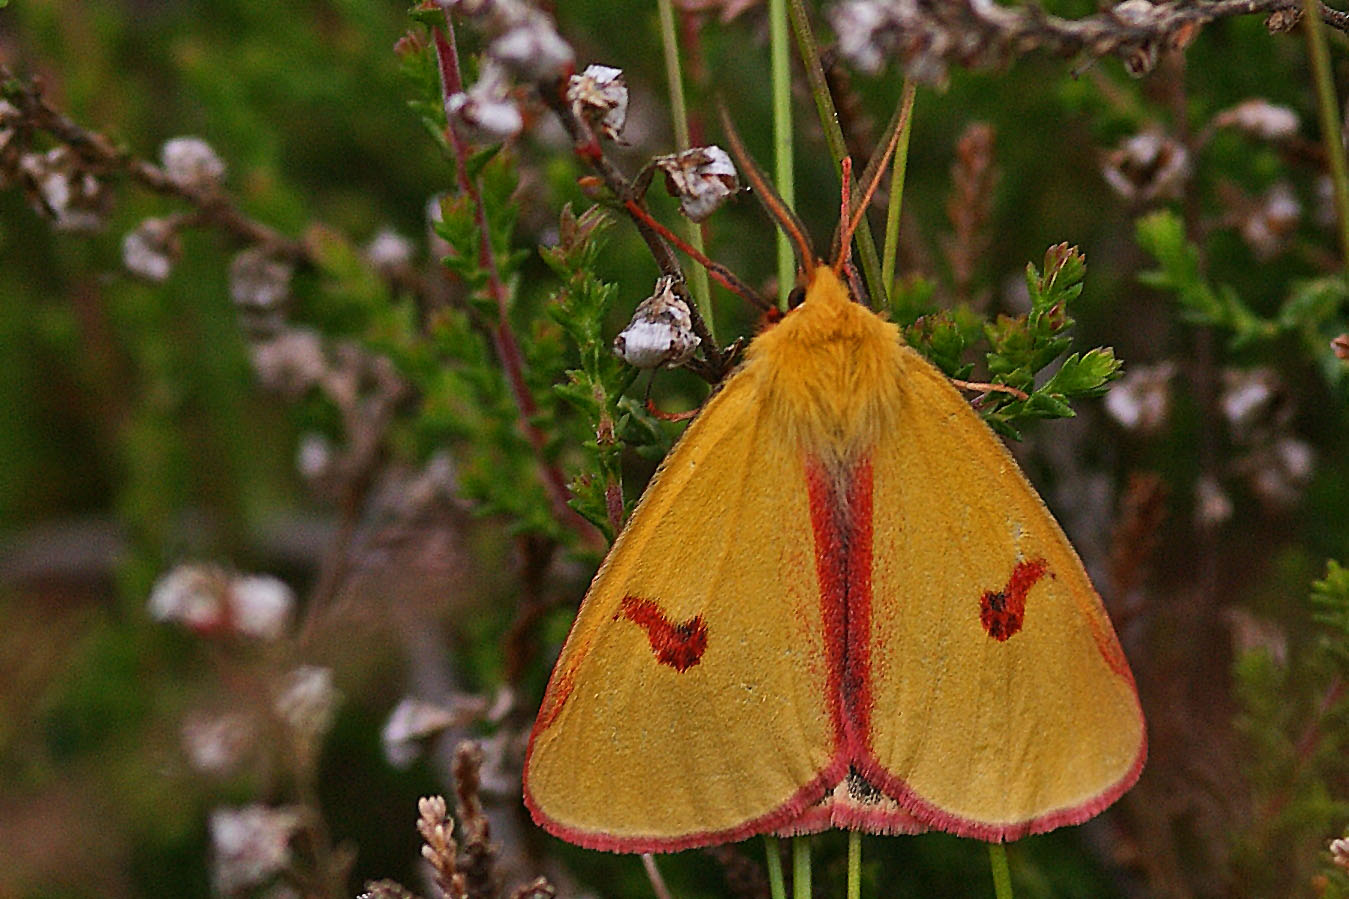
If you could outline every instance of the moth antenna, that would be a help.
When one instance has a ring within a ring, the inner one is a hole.
[[[852,166],[851,156],[845,155],[841,161],[841,187],[840,192],[841,202],[840,223],[850,222],[852,213],[851,198]],[[840,271],[842,267],[851,258],[851,227],[847,232],[839,235],[841,243],[835,247],[836,261],[832,267]]]
[[[816,257],[804,225],[776,191],[767,177],[749,154],[733,125],[724,105],[718,104],[723,127],[732,153],[750,185],[752,190],[771,218],[785,233],[795,248],[799,266],[809,279],[814,272]]]
[[[631,214],[666,240],[705,268],[709,275],[724,287],[762,310],[767,310],[776,307],[724,266],[712,260],[658,221],[642,206],[634,200],[626,200],[624,205]]]
[[[900,135],[907,118],[902,105],[896,112],[887,128],[888,135],[884,151],[880,156],[873,156],[862,175],[866,185],[858,203],[853,207],[848,203],[851,163],[847,156],[842,163],[845,167],[843,175],[843,212],[839,223],[846,223],[836,247],[836,256],[833,268],[838,270],[850,252],[853,235],[860,224],[897,147]]]

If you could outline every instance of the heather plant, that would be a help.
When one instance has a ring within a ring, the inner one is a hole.
[[[0,892],[16,895],[410,896],[779,895],[787,856],[799,891],[810,870],[821,893],[1057,895],[1349,895],[1349,767],[1344,762],[1349,474],[1345,470],[1349,198],[1341,126],[1345,13],[1278,0],[1026,6],[729,0],[531,4],[516,0],[412,4],[155,4],[0,2],[0,409],[1,640],[0,827],[8,845]],[[831,833],[791,845],[760,841],[646,860],[579,851],[538,832],[520,804],[520,760],[546,677],[590,575],[685,421],[789,300],[791,259],[745,187],[719,107],[812,231],[837,221],[843,176],[859,184],[892,139],[900,148],[856,242],[858,286],[1008,439],[1083,556],[1121,633],[1149,720],[1149,763],[1137,787],[1100,818],[994,852],[941,833],[862,841]]]

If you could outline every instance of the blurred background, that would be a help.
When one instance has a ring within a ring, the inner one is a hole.
[[[144,2],[13,0],[0,11],[0,61],[8,69],[0,141],[0,896],[350,896],[382,877],[435,896],[419,860],[417,797],[454,791],[453,769],[479,782],[504,893],[545,874],[562,895],[650,896],[639,860],[571,848],[533,828],[518,798],[522,747],[549,671],[606,541],[564,503],[614,485],[629,506],[681,427],[643,412],[643,390],[671,411],[696,406],[707,386],[685,370],[627,376],[606,350],[659,273],[630,221],[613,211],[594,234],[574,220],[602,191],[518,71],[492,97],[507,121],[468,135],[507,303],[477,262],[480,247],[444,125],[430,33],[404,2]],[[1340,896],[1349,849],[1330,850],[1349,822],[1345,681],[1349,578],[1330,561],[1349,558],[1344,251],[1306,39],[1292,12],[1228,18],[1106,55],[992,52],[976,70],[857,23],[895,4],[807,3],[858,169],[898,103],[906,70],[918,80],[892,315],[905,324],[942,313],[973,339],[987,320],[1027,313],[1026,268],[1065,242],[1087,259],[1073,350],[1112,346],[1125,371],[1104,397],[1076,400],[1074,419],[1022,423],[1016,453],[1091,570],[1131,659],[1150,726],[1150,759],[1137,788],[1092,823],[1015,843],[1009,851],[1018,896]],[[682,0],[673,6],[694,144],[723,141],[714,106],[719,96],[758,159],[771,159],[767,10],[756,0]],[[577,62],[621,68],[629,93],[626,121],[604,152],[627,175],[676,148],[657,4],[575,0],[540,7]],[[983,846],[933,834],[864,841],[865,895],[992,895]],[[839,187],[798,60],[794,76],[797,210],[822,247],[837,219]],[[675,896],[764,896],[762,842],[659,859]],[[704,226],[708,252],[752,285],[774,294],[773,226],[741,195]],[[466,84],[488,79],[489,18],[456,20]],[[758,312],[714,287],[714,325],[721,341],[754,334]],[[844,836],[816,838],[817,890],[841,893]],[[628,393],[587,403],[556,389],[575,371]],[[1328,28],[1334,84],[1344,86],[1345,35]],[[1099,13],[1086,0],[1054,0],[1049,11],[1074,19]],[[657,180],[649,203],[673,227],[680,214]],[[468,736],[481,739],[481,768],[454,748]],[[523,363],[514,381],[500,364],[513,343]],[[964,353],[981,377],[984,347]],[[888,185],[872,224],[882,234]]]

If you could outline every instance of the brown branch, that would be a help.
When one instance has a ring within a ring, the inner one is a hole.
[[[594,538],[597,534],[589,523],[568,505],[570,494],[562,470],[548,459],[546,435],[534,422],[539,413],[539,408],[525,380],[523,358],[508,315],[509,292],[502,278],[492,246],[485,205],[480,191],[466,168],[471,148],[448,120],[445,132],[454,156],[456,176],[460,189],[472,204],[475,224],[479,233],[479,266],[486,275],[488,292],[497,305],[497,320],[486,325],[520,416],[519,425],[535,454],[544,486],[557,519],[587,538]],[[447,99],[462,89],[462,78],[459,67],[451,14],[447,9],[443,27],[433,28],[434,44],[440,71],[443,96]]]
[[[1281,14],[1268,23],[1271,30],[1286,30],[1300,16],[1298,4],[1287,0],[1215,0],[1211,2],[1123,3],[1100,13],[1078,19],[1067,19],[1048,14],[1039,5],[1010,6],[969,1],[922,0],[914,7],[895,14],[883,28],[877,30],[878,50],[902,56],[912,76],[929,79],[941,76],[943,62],[969,66],[999,66],[1037,49],[1061,56],[1084,54],[1095,57],[1117,55],[1129,61],[1146,48],[1162,45],[1185,46],[1200,26],[1222,19],[1253,14]],[[1349,15],[1321,4],[1321,18],[1328,26],[1349,32]]]
[[[101,173],[122,173],[152,191],[181,199],[196,209],[200,220],[217,227],[246,244],[265,246],[271,255],[312,266],[316,260],[303,242],[292,239],[242,213],[229,197],[216,187],[201,187],[174,182],[161,168],[117,145],[104,134],[85,128],[49,104],[43,96],[40,83],[24,81],[14,76],[6,66],[0,64],[0,95],[17,108],[26,127],[47,133],[76,153],[91,169]]]
[[[668,240],[670,232],[657,224],[646,209],[641,196],[642,190],[636,181],[630,181],[605,154],[599,140],[587,122],[575,114],[565,97],[566,79],[561,79],[556,82],[539,84],[538,92],[545,105],[557,115],[572,142],[576,156],[596,172],[633,222],[656,262],[662,275],[684,280],[684,274]],[[686,365],[690,370],[716,384],[725,374],[728,358],[720,348],[693,303],[689,307],[692,330],[699,338],[708,363],[707,369]],[[722,279],[731,273],[714,262],[708,272],[734,292],[739,292],[730,282],[740,283],[732,274],[728,280]],[[634,208],[644,211],[645,215],[639,214]]]

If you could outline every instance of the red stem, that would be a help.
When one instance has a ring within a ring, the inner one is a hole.
[[[519,424],[536,455],[542,480],[557,518],[588,538],[596,536],[589,523],[568,505],[569,493],[562,471],[546,458],[546,435],[532,422],[540,411],[525,381],[522,354],[508,317],[508,291],[501,277],[492,248],[485,206],[476,184],[469,176],[466,163],[471,148],[447,120],[446,134],[453,151],[458,185],[471,202],[479,235],[478,264],[487,275],[489,293],[498,308],[497,321],[486,325],[520,416]],[[453,37],[453,23],[447,10],[444,27],[433,28],[433,37],[440,71],[443,97],[447,99],[462,90],[462,78]]]

